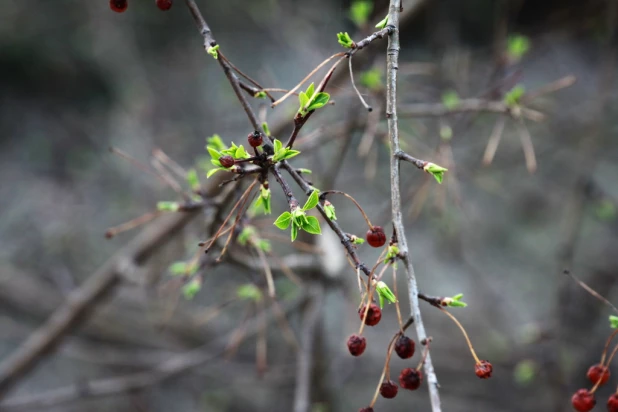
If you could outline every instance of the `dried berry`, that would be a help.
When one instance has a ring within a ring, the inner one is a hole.
[[[607,404],[607,408],[608,412],[618,412],[618,394],[615,393],[609,397]]]
[[[380,393],[382,397],[389,399],[395,398],[398,392],[398,387],[395,382],[394,382],[390,380],[382,383],[380,387]]]
[[[492,374],[493,368],[492,364],[488,361],[482,359],[479,363],[475,364],[475,372],[478,377],[482,379],[486,379],[490,378]]]
[[[594,386],[600,379],[600,385],[604,385],[609,380],[610,376],[610,372],[607,366],[604,366],[600,364],[597,364],[590,367],[587,372],[587,377]]]
[[[380,322],[382,313],[380,308],[377,304],[373,303],[369,306],[367,315],[365,320],[365,324],[369,326],[374,326]],[[365,315],[366,305],[363,305],[359,311],[359,316],[362,322]]]
[[[422,382],[423,377],[421,371],[411,368],[407,368],[402,370],[399,376],[399,383],[402,388],[410,390],[415,390],[419,388]]]
[[[228,155],[224,155],[226,156],[221,156],[219,159],[219,161],[222,167],[227,168],[229,168],[233,166],[235,162],[233,157]]]
[[[127,10],[128,6],[128,1],[126,0],[110,0],[109,3],[111,9],[115,12],[121,13]]]
[[[257,131],[254,132],[248,135],[248,142],[251,147],[257,147],[261,145],[263,141],[261,133]]]
[[[593,394],[589,390],[585,389],[579,389],[571,398],[572,405],[576,411],[581,412],[588,412],[592,410],[596,404],[596,401]]]
[[[400,358],[405,359],[411,358],[414,354],[415,350],[415,341],[404,335],[402,335],[396,340],[395,347],[395,351]]]
[[[347,344],[349,352],[354,356],[358,356],[362,355],[365,350],[366,346],[366,340],[364,337],[354,334],[349,337]]]
[[[159,9],[163,11],[165,11],[169,10],[172,6],[173,1],[171,0],[156,0],[156,4]]]
[[[378,226],[375,226],[367,231],[366,236],[367,243],[371,246],[376,248],[384,246],[386,242],[386,236],[382,227]]]

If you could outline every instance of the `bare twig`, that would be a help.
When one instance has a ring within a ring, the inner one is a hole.
[[[400,44],[399,39],[399,14],[401,6],[401,0],[391,0],[387,22],[395,28],[389,36],[387,52],[387,88],[386,109],[391,152],[390,170],[391,184],[392,219],[400,253],[407,274],[410,304],[419,341],[422,341],[427,338],[420,311],[418,295],[419,293],[414,270],[409,255],[401,208],[400,181],[400,160],[396,153],[401,152],[399,138],[397,112],[397,75]],[[438,382],[435,374],[431,357],[428,352],[424,367],[428,383],[432,411],[437,412],[441,411],[440,399],[438,389]]]

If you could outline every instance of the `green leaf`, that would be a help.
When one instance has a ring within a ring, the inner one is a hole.
[[[507,43],[507,52],[510,58],[515,61],[519,61],[528,51],[530,47],[530,43],[529,39],[525,36],[519,35],[513,35],[508,38]]]
[[[195,277],[192,279],[187,283],[183,286],[182,291],[183,294],[186,299],[189,300],[193,299],[194,297],[201,289],[202,282],[201,277]]]
[[[525,93],[525,89],[522,85],[518,85],[506,93],[504,97],[504,101],[507,106],[512,107],[518,105],[521,99]]]
[[[354,48],[355,44],[347,32],[342,32],[337,34],[338,41],[340,45],[341,45],[345,48]]]
[[[285,150],[282,155],[278,161],[285,160],[292,158],[296,156],[301,153],[300,151],[292,149],[285,149]]]
[[[327,104],[330,98],[330,94],[323,92],[318,92],[314,97],[312,101],[308,107],[307,106],[307,111],[310,111],[315,110],[322,107]]]
[[[157,203],[157,210],[159,211],[172,212],[176,212],[178,211],[180,206],[177,202],[167,201],[161,201]]]
[[[383,307],[383,300],[385,300],[389,302],[389,303],[393,303],[397,302],[397,300],[395,296],[386,283],[382,281],[380,281],[376,283],[376,290],[380,298],[381,302],[381,307]]]
[[[237,238],[238,243],[244,246],[249,242],[249,241],[257,232],[254,226],[248,225],[243,228],[243,229]]]
[[[384,29],[388,23],[388,14],[386,17],[377,24],[374,26],[379,29]]]
[[[444,92],[442,96],[442,104],[449,110],[454,110],[459,104],[460,103],[460,99],[456,91],[452,90],[447,90],[449,91]]]
[[[227,169],[220,167],[221,168],[216,168],[212,169],[207,172],[207,178],[209,178],[213,175],[219,171],[223,170],[227,170]]]
[[[259,98],[263,99],[267,97],[267,95],[265,91],[258,91],[258,92],[254,94],[254,98]]]
[[[328,219],[333,220],[337,220],[335,207],[330,202],[326,201],[324,203],[324,211]]]
[[[196,170],[194,169],[189,169],[186,175],[186,179],[188,183],[192,190],[199,190],[200,188],[200,184],[198,175]]]
[[[394,245],[389,245],[387,250],[387,254],[383,262],[384,264],[388,264],[391,261],[395,261],[399,253],[399,249],[397,245],[393,244]]]
[[[312,171],[309,169],[304,168],[301,168],[297,169],[297,172],[303,174],[312,174]]]
[[[437,182],[441,184],[442,183],[444,174],[449,169],[444,168],[433,163],[428,162],[423,168],[424,171],[433,175]]]
[[[242,145],[241,145],[239,146],[238,146],[233,157],[236,159],[246,159],[250,157],[250,156],[246,151]]]
[[[362,26],[366,24],[373,9],[373,2],[369,0],[357,0],[352,3],[350,10],[350,18],[358,27]]]
[[[617,329],[618,327],[618,316],[610,315],[609,314],[610,327],[613,329]]]
[[[362,73],[360,77],[360,83],[371,90],[376,91],[382,89],[382,72],[378,69],[372,69]]]
[[[245,284],[237,287],[237,295],[239,299],[244,300],[250,300],[256,302],[261,301],[263,297],[261,290],[256,286],[252,284]]]
[[[282,146],[283,146],[281,141],[277,139],[275,139],[273,145],[274,143],[274,151],[275,153],[279,152],[282,148]]]
[[[209,146],[218,151],[220,151],[226,149],[227,147],[223,142],[219,135],[218,134],[214,134],[214,135],[208,138],[207,139],[207,146]]]
[[[279,216],[274,223],[274,225],[278,227],[279,229],[284,230],[288,228],[291,222],[292,216],[290,212],[286,211]]]
[[[213,147],[208,146],[206,147],[213,160],[215,160],[219,159],[222,155],[219,151],[213,148]]]
[[[309,97],[304,93],[306,92],[300,92],[299,95],[300,110],[304,110],[304,109],[307,104],[309,100]]]
[[[214,59],[218,59],[218,50],[220,46],[218,44],[214,46],[212,46],[207,48],[207,53],[213,57]]]
[[[443,299],[443,301],[447,306],[452,307],[466,307],[467,303],[461,301],[463,294],[458,294],[456,295],[451,297],[447,297]]]
[[[313,96],[315,92],[315,87],[313,81],[308,87],[305,93],[305,94],[308,99],[311,99]]]
[[[197,269],[197,265],[192,265],[182,261],[177,261],[179,262],[175,262],[169,266],[168,270],[172,275],[177,276],[184,276],[191,275],[195,273]]]
[[[352,238],[352,243],[355,244],[360,245],[364,243],[365,241],[365,239],[361,237],[354,236],[353,240]]]
[[[319,192],[318,190],[314,190],[309,197],[306,202],[302,209],[303,211],[307,211],[316,207],[319,201]]]
[[[298,226],[294,223],[291,228],[291,241],[294,242],[297,237],[298,231]]]
[[[219,160],[214,159],[210,159],[211,163],[216,167],[218,168],[222,168],[222,166]]]
[[[263,122],[262,124],[262,128],[266,136],[270,136],[270,130],[268,125],[267,122]]]
[[[319,222],[317,218],[313,216],[307,216],[306,218],[306,222],[302,227],[306,232],[312,234],[319,235],[321,234],[321,230]]]

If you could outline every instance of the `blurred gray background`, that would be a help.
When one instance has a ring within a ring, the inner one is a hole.
[[[584,371],[598,360],[607,334],[610,310],[561,273],[564,267],[614,302],[618,265],[618,148],[615,97],[616,8],[612,0],[566,1],[500,0],[403,0],[404,9],[416,10],[403,21],[400,79],[401,134],[407,152],[450,168],[442,186],[410,164],[402,164],[404,206],[411,253],[422,292],[443,297],[463,292],[468,308],[453,311],[467,329],[480,357],[493,361],[494,377],[482,382],[473,373],[474,364],[460,332],[444,314],[426,304],[423,310],[445,411],[567,411],[571,394],[580,387],[589,387]],[[153,149],[159,148],[184,167],[193,167],[205,154],[205,138],[218,132],[226,142],[244,143],[250,126],[218,64],[203,52],[201,39],[183,2],[176,0],[170,12],[160,12],[151,1],[132,0],[124,14],[110,12],[107,1],[67,1],[3,0],[0,13],[0,358],[8,357],[84,280],[137,233],[128,232],[106,241],[104,230],[153,209],[158,200],[175,200],[176,194],[157,179],[107,151],[112,145],[147,163]],[[273,320],[268,327],[268,370],[260,377],[255,368],[256,338],[251,334],[242,340],[234,357],[222,358],[228,334],[259,316],[241,302],[230,304],[216,316],[210,316],[241,284],[261,277],[260,270],[227,263],[205,272],[202,292],[187,302],[166,270],[171,262],[190,258],[206,229],[198,218],[143,265],[138,283],[123,282],[91,315],[9,393],[4,400],[26,399],[22,407],[0,406],[1,410],[98,411],[293,411],[298,372],[297,357]],[[346,264],[338,241],[325,233],[316,245],[330,252],[320,258],[323,269],[298,271],[306,286],[298,287],[276,272],[278,293],[293,332],[302,338],[313,312],[310,412],[353,411],[368,404],[380,376],[388,341],[397,328],[394,306],[386,306],[381,324],[366,331],[368,350],[361,358],[352,358],[344,347],[347,336],[358,329],[356,275]],[[230,0],[198,2],[227,58],[267,87],[291,88],[325,58],[341,50],[336,41],[336,32],[366,33],[349,19],[350,1]],[[364,206],[374,223],[389,227],[388,153],[383,90],[359,87],[375,111],[368,115],[354,94],[347,75],[330,89],[336,104],[313,116],[301,135],[320,142],[293,164],[313,169],[316,187],[347,191]],[[538,165],[534,174],[526,170],[519,121],[494,112],[418,118],[404,115],[409,104],[440,103],[444,92],[456,91],[460,98],[483,97],[497,100],[516,83],[531,91],[572,74],[577,83],[532,101],[531,107],[546,114],[543,122],[524,121],[532,139]],[[90,397],[88,382],[151,371],[171,357],[196,348],[213,357],[172,377],[110,396]],[[416,392],[402,390],[394,401],[378,400],[376,411],[429,410],[426,385]],[[386,40],[377,42],[355,58],[355,76],[373,68],[384,74]],[[341,226],[359,236],[366,230],[359,212],[343,198],[333,198]],[[27,403],[28,397],[71,386],[85,390],[54,406]],[[504,61],[506,37],[521,33],[530,40],[530,51],[518,62]],[[499,119],[504,119],[504,133],[491,165],[481,163],[490,135]],[[266,234],[279,235],[270,223],[287,205],[274,184],[273,219],[257,222]],[[270,127],[293,116],[296,98],[267,113]],[[410,362],[392,358],[393,380],[401,368],[417,364],[418,354]],[[358,252],[371,265],[380,252],[363,245]],[[404,312],[408,313],[404,274],[399,270],[399,289]],[[372,20],[385,15],[386,1],[375,0]],[[597,393],[601,407],[614,389],[612,381]],[[292,251],[287,243],[273,240],[274,250],[280,257]],[[358,154],[361,143],[373,140],[367,153]]]

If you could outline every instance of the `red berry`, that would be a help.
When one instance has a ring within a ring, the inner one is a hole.
[[[354,356],[358,356],[362,355],[365,350],[366,346],[366,340],[364,337],[354,334],[349,337],[347,344],[349,352]]]
[[[378,248],[383,246],[386,242],[386,236],[382,227],[378,226],[374,226],[373,229],[369,229],[366,234],[366,239],[368,244],[373,247]]]
[[[597,364],[590,367],[587,372],[587,377],[594,386],[600,379],[600,385],[604,385],[610,379],[610,373],[609,368],[600,364]]]
[[[261,133],[257,131],[254,132],[248,135],[248,141],[249,145],[255,148],[261,145],[263,141]]]
[[[374,412],[374,409],[371,407],[367,407],[359,409],[359,412]]]
[[[221,156],[219,159],[219,161],[222,167],[227,168],[229,168],[233,166],[235,162],[233,157],[228,155],[224,155],[226,156]]]
[[[584,389],[580,389],[572,396],[571,401],[573,406],[576,411],[581,412],[588,412],[592,410],[596,404],[596,401],[593,394],[588,391],[590,390]]]
[[[375,326],[380,322],[382,313],[380,308],[377,304],[373,303],[369,306],[367,315],[365,320],[365,324],[369,326]],[[359,311],[359,316],[362,322],[365,315],[366,305],[363,305]]]
[[[390,380],[382,383],[380,387],[380,393],[382,397],[389,399],[395,398],[398,392],[398,387],[395,382],[394,382]]]
[[[402,388],[410,390],[415,390],[419,388],[422,382],[423,377],[421,371],[411,368],[407,368],[402,370],[399,376],[399,383]]]
[[[618,394],[615,393],[609,397],[607,404],[607,408],[608,412],[618,412]]]
[[[402,335],[396,340],[395,347],[395,351],[400,358],[405,359],[411,358],[414,354],[415,350],[415,341],[404,335]]]
[[[111,9],[115,12],[121,13],[127,10],[128,6],[128,1],[126,0],[110,0],[109,3]]]
[[[163,11],[165,11],[169,10],[172,6],[173,1],[171,0],[156,0],[156,4],[159,9]]]
[[[490,362],[485,360],[481,360],[480,363],[475,364],[475,372],[478,377],[482,379],[486,379],[490,378],[493,370],[493,366]]]

